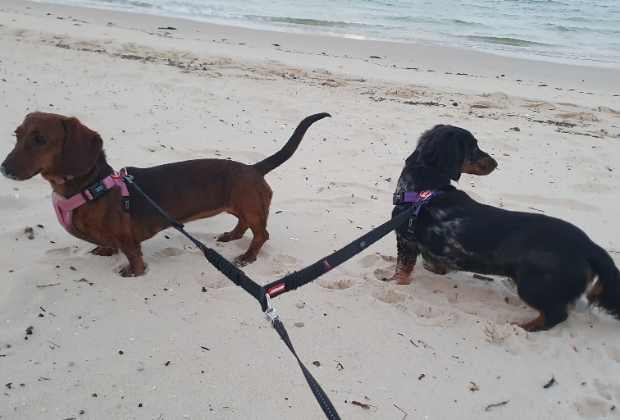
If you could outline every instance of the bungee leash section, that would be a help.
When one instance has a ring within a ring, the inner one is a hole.
[[[242,288],[258,301],[264,314],[287,347],[295,357],[310,388],[326,417],[331,420],[341,419],[327,395],[297,354],[283,323],[271,303],[272,298],[298,288],[315,280],[322,275],[350,259],[404,223],[413,215],[414,208],[405,211],[342,248],[303,269],[289,274],[281,279],[262,286],[251,279],[240,269],[217,252],[204,244],[186,231],[183,224],[174,219],[163,209],[136,184],[131,175],[124,175],[123,179],[157,211],[170,225],[193,243],[213,266],[235,284]]]

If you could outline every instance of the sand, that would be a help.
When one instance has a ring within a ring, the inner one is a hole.
[[[327,111],[334,116],[312,126],[294,158],[267,176],[274,193],[269,229],[272,238],[246,273],[263,284],[303,267],[388,219],[395,183],[421,132],[440,122],[469,128],[500,165],[490,177],[463,176],[458,186],[486,204],[559,216],[580,226],[619,262],[620,70],[539,62],[446,48],[241,29],[180,20],[9,0],[0,0],[0,125],[2,157],[12,148],[12,132],[28,112],[38,110],[74,115],[102,135],[109,160],[115,167],[144,166],[198,157],[223,157],[253,163],[280,149],[298,122],[311,113]],[[145,277],[126,279],[116,274],[125,257],[96,257],[87,253],[93,247],[68,235],[55,220],[48,184],[39,177],[22,183],[0,178],[0,273],[0,419],[319,419],[323,417],[291,355],[265,320],[254,300],[212,268],[188,242],[174,231],[166,231],[142,245],[149,270]],[[379,280],[394,268],[395,241],[392,235],[314,283],[274,301],[300,354],[334,402],[343,419],[591,419],[620,418],[620,322],[595,309],[573,311],[568,321],[546,333],[528,333],[509,323],[534,317],[505,278],[486,283],[461,272],[438,277],[417,266],[411,286],[396,286]],[[214,237],[233,226],[234,218],[224,215],[187,225],[190,231],[231,259],[249,245],[249,235],[236,243],[215,245]]]

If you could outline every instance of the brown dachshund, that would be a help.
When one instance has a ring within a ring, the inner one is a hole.
[[[109,256],[121,251],[129,259],[129,265],[120,271],[123,277],[143,275],[145,271],[145,264],[142,257],[141,242],[150,238],[170,225],[129,185],[129,199],[125,201],[122,193],[126,187],[106,160],[101,137],[75,118],[55,114],[35,112],[27,115],[15,132],[18,141],[0,168],[3,175],[13,180],[27,180],[40,173],[51,185],[55,196],[65,200],[85,197],[80,205],[71,212],[66,228],[74,236],[97,245],[92,252],[97,255]],[[219,241],[226,242],[241,238],[248,228],[253,232],[253,239],[247,251],[236,259],[237,264],[244,265],[254,261],[262,245],[270,238],[266,228],[272,191],[263,177],[290,158],[297,148],[309,126],[330,114],[322,113],[304,118],[283,148],[273,155],[253,165],[220,159],[201,159],[173,163],[147,168],[127,167],[126,171],[144,191],[175,219],[186,222],[208,217],[224,212],[230,213],[239,219],[235,229],[218,237]],[[110,181],[103,194],[99,195],[103,181]]]

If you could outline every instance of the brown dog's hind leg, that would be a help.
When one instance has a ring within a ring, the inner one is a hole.
[[[234,262],[239,266],[244,266],[255,261],[259,252],[263,245],[269,238],[269,234],[266,228],[267,224],[272,193],[270,188],[263,179],[262,183],[257,184],[252,194],[245,193],[246,200],[238,203],[236,206],[240,223],[233,232],[239,228],[242,222],[246,223],[253,234],[253,238],[247,251],[242,255],[236,258]],[[246,201],[251,197],[253,201]]]
[[[129,247],[121,246],[120,248],[123,253],[127,258],[129,262],[129,265],[122,267],[119,274],[123,277],[135,277],[143,275],[145,272],[146,266],[143,259],[140,245],[139,245],[127,246]]]
[[[235,264],[242,266],[246,265],[255,261],[259,252],[263,245],[269,238],[269,234],[266,229],[267,222],[268,206],[266,206],[258,211],[254,211],[250,213],[247,212],[240,216],[240,220],[245,220],[249,226],[253,234],[253,238],[247,251],[242,255],[235,259]]]
[[[237,224],[232,231],[221,234],[217,239],[218,242],[227,242],[240,239],[248,229],[248,225],[241,220],[243,219],[239,219]]]
[[[254,227],[250,227],[253,233],[253,238],[249,248],[244,254],[240,256],[235,259],[235,263],[239,266],[244,266],[255,261],[259,252],[263,245],[269,238],[269,234],[265,228]]]
[[[118,248],[101,246],[99,246],[90,251],[91,254],[99,256],[104,256],[108,257],[114,255],[115,255],[119,252]]]

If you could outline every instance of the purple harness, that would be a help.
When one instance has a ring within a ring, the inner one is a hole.
[[[397,205],[409,203],[421,209],[422,204],[428,201],[434,197],[443,194],[443,191],[437,190],[424,190],[418,192],[410,191],[399,193],[394,194],[393,199],[393,204]]]
[[[412,235],[414,235],[415,222],[421,210],[425,203],[429,202],[432,198],[443,194],[445,192],[438,190],[425,190],[417,192],[411,191],[399,193],[395,193],[393,197],[393,205],[411,204],[414,208],[414,212],[409,220],[407,231]]]

